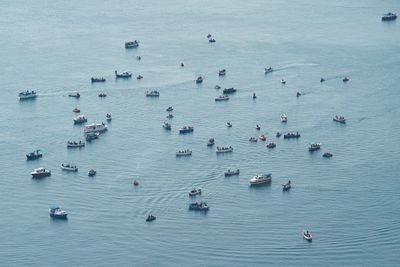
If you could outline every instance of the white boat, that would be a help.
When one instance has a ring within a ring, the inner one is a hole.
[[[194,188],[189,192],[189,196],[193,196],[200,195],[202,193],[201,189],[198,189]]]
[[[87,118],[83,115],[81,115],[73,119],[74,123],[75,124],[79,124],[87,122]]]
[[[31,171],[32,178],[40,178],[44,177],[49,176],[51,175],[51,171],[50,170],[46,170],[46,169],[42,167],[40,168],[34,169],[32,173]]]
[[[346,119],[342,116],[338,115],[336,115],[333,117],[333,121],[341,123],[346,123]]]
[[[228,153],[233,152],[233,147],[229,146],[230,147],[221,147],[217,146],[216,151],[216,153]]]
[[[72,92],[67,95],[70,97],[72,97],[79,98],[80,96],[79,92],[75,91],[77,92]]]
[[[311,143],[309,147],[309,151],[312,152],[320,149],[322,144],[320,143]]]
[[[229,96],[225,95],[220,95],[219,97],[215,98],[215,101],[225,101],[229,100]]]
[[[153,90],[154,91],[146,91],[146,96],[149,97],[159,97],[160,95],[161,94],[157,91]]]
[[[260,184],[267,183],[271,182],[272,177],[271,174],[258,174],[254,176],[250,179],[250,185],[256,185]]]
[[[190,156],[192,155],[192,151],[188,149],[184,149],[186,150],[180,150],[176,152],[176,155],[177,157],[182,156]]]
[[[265,74],[267,74],[273,72],[273,68],[271,67],[267,68],[265,68]]]
[[[225,171],[224,174],[226,176],[228,176],[239,175],[240,171],[239,169],[233,170],[229,169]]]
[[[84,126],[84,133],[94,133],[98,132],[99,133],[103,132],[107,130],[107,125],[103,123],[91,123],[93,124],[88,124]]]
[[[282,122],[286,123],[288,119],[287,115],[285,114],[281,114],[280,116],[281,122]]]
[[[130,72],[125,71],[121,73],[118,73],[116,69],[115,72],[116,79],[117,78],[130,78],[132,77],[132,73]]]
[[[308,241],[312,241],[312,236],[311,232],[307,230],[306,232],[304,229],[303,234],[303,238],[307,240]]]
[[[171,128],[172,128],[170,123],[166,122],[164,122],[162,126],[163,126],[163,128],[167,130],[171,130]]]
[[[135,40],[133,41],[125,42],[125,48],[128,49],[133,48],[137,48],[139,45],[139,41]]]
[[[58,219],[67,219],[67,212],[63,210],[61,210],[58,206],[54,206],[49,208],[49,213],[50,217]]]
[[[65,163],[61,164],[61,169],[66,171],[77,172],[78,170],[77,166],[70,164],[63,164]]]
[[[68,141],[67,143],[67,147],[70,148],[76,148],[83,147],[85,146],[85,142],[81,141],[77,142],[78,141]]]
[[[111,121],[112,120],[112,116],[111,113],[107,113],[105,116],[107,121]]]
[[[37,97],[37,95],[36,91],[32,90],[33,91],[26,90],[28,91],[20,92],[18,95],[18,96],[20,100],[33,99]]]

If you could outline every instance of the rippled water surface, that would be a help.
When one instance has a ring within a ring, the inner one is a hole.
[[[398,1],[275,1],[1,1],[0,6],[0,80],[2,96],[0,100],[0,160],[3,172],[0,178],[0,266],[142,266],[147,265],[258,266],[398,266],[400,261],[399,159],[400,103],[399,85],[400,41],[398,21],[382,23],[380,17],[385,11],[400,12]],[[79,107],[91,122],[105,121],[104,113],[111,112],[113,116],[108,132],[82,149],[66,149],[66,141],[83,139],[82,127],[73,125],[73,107]],[[195,199],[208,201],[211,210],[206,214],[188,211],[188,192],[194,187],[202,188],[203,194]],[[254,174],[272,172],[271,185],[251,188],[248,181]],[[50,220],[47,209],[56,203],[69,212],[67,221]],[[237,88],[238,92],[225,102],[213,101],[222,92],[213,88],[217,85]],[[217,146],[234,146],[234,153],[219,155],[205,144],[212,136]],[[31,180],[30,171],[42,166],[52,170],[51,178]],[[25,89],[36,89],[40,96],[34,101],[18,101],[17,94]],[[275,149],[267,149],[264,142],[251,143],[247,140],[262,133],[278,144]],[[144,79],[114,80],[114,70],[128,70]],[[275,139],[276,131],[299,131],[302,137],[297,140]],[[174,107],[171,132],[162,128],[168,106]],[[43,151],[44,157],[37,161],[25,161],[25,154],[38,148]],[[75,163],[80,168],[77,173],[62,172],[59,165],[65,162]],[[188,148],[193,151],[192,157],[175,158],[175,150]],[[139,49],[124,50],[124,41],[140,39]],[[178,135],[178,129],[185,125],[194,125],[194,134]],[[311,142],[322,142],[322,150],[309,154],[307,146]],[[311,244],[300,236],[303,229],[311,229],[314,238]],[[226,168],[240,168],[240,176],[223,177]],[[347,117],[346,125],[334,123],[331,119],[336,113]],[[104,76],[108,81],[103,84],[90,84],[90,76]],[[159,90],[160,98],[145,98],[146,90]],[[294,187],[288,192],[282,192],[282,186],[290,178]],[[67,96],[70,91],[80,91],[80,100]],[[288,114],[288,123],[282,124],[279,118],[281,113]],[[144,222],[150,212],[158,219],[151,223]],[[89,179],[86,172],[93,167],[98,175]],[[217,43],[209,44],[205,36],[212,33]],[[272,66],[276,71],[265,76],[264,67]],[[204,83],[197,85],[194,81],[198,75],[203,75]],[[322,153],[332,151],[333,159],[323,159]],[[227,69],[226,77],[218,77],[218,69]],[[107,92],[107,98],[98,98],[99,92]],[[346,84],[340,80],[347,75],[351,80]],[[133,179],[139,180],[140,186],[132,187]],[[229,120],[234,127],[228,129],[225,124]],[[324,83],[318,82],[321,76],[327,78]],[[256,131],[255,124],[261,125],[261,131]],[[296,99],[296,91],[303,93]],[[258,97],[252,100],[253,91]]]

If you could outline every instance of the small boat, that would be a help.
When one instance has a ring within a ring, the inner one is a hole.
[[[265,74],[267,74],[273,72],[273,68],[271,67],[267,68],[265,68]]]
[[[198,189],[194,188],[189,192],[189,196],[193,196],[200,195],[202,193],[201,189]]]
[[[236,90],[238,89],[232,88],[226,88],[223,90],[223,94],[232,94],[238,91]]]
[[[321,83],[325,81],[325,80],[322,76],[320,80]]]
[[[239,175],[240,171],[239,169],[233,170],[229,169],[225,171],[224,174],[227,178],[227,176]]]
[[[214,88],[217,89],[221,89],[221,86],[217,85],[216,84]]]
[[[132,73],[125,71],[121,73],[118,73],[116,69],[115,71],[115,74],[116,78],[130,78],[132,77]]]
[[[256,128],[256,130],[260,130],[261,128],[257,123]]]
[[[106,93],[100,93],[99,92],[98,97],[102,97],[101,98],[108,96],[107,95]]]
[[[81,141],[68,141],[67,144],[67,148],[76,148],[85,147],[85,142]]]
[[[249,143],[250,142],[254,143],[259,141],[258,140],[256,137],[250,137],[249,139]]]
[[[107,121],[111,121],[112,120],[112,116],[111,113],[107,113],[105,116]]]
[[[389,13],[384,14],[382,17],[382,21],[389,21],[396,20],[397,18],[397,14],[389,12]]]
[[[107,125],[104,123],[91,123],[93,124],[88,124],[84,126],[84,133],[96,133],[96,132],[100,133],[106,131],[107,131]]]
[[[286,184],[282,184],[282,189],[283,191],[287,191],[291,189],[291,181],[289,180]]]
[[[192,155],[192,151],[188,149],[184,149],[186,150],[180,150],[176,152],[176,156],[178,157],[183,156],[190,156]]]
[[[87,118],[83,115],[81,115],[73,119],[75,125],[76,124],[81,124],[87,122]]]
[[[162,126],[163,126],[163,128],[167,130],[171,130],[171,128],[172,128],[170,123],[166,122],[164,122]]]
[[[80,96],[79,92],[72,92],[68,94],[69,97],[80,98]]]
[[[306,239],[306,240],[311,242],[312,240],[312,236],[311,231],[310,233],[307,229],[307,231],[303,231],[303,238]]]
[[[229,96],[225,95],[220,95],[219,97],[215,98],[215,101],[228,101],[229,100]]]
[[[209,40],[210,43],[215,43],[217,41],[215,39],[211,38]]]
[[[297,98],[301,96],[301,93],[299,92],[297,92],[296,95]]]
[[[255,93],[254,93],[253,92],[253,97],[251,98],[256,99],[257,97]]]
[[[36,150],[27,154],[26,153],[27,160],[35,160],[41,158],[42,158],[43,154],[41,153],[39,149],[37,150]]]
[[[148,215],[147,219],[146,217],[146,222],[151,222],[157,219],[156,218],[156,217],[150,214],[151,215]]]
[[[351,79],[347,77],[343,77],[345,78],[342,78],[343,83],[344,82],[347,82]]]
[[[171,106],[167,108],[166,111],[168,112],[172,112],[173,111],[173,107]]]
[[[139,41],[135,40],[133,41],[131,41],[125,42],[125,48],[128,49],[133,48],[137,48],[139,45]]]
[[[139,184],[140,183],[136,180],[134,180],[133,184],[134,186],[138,186]]]
[[[271,174],[258,174],[254,176],[249,180],[250,185],[255,185],[267,183],[271,182],[272,177]]]
[[[169,114],[165,117],[168,119],[170,119],[174,118],[174,115],[173,114]]]
[[[136,58],[139,62],[141,60],[141,56],[137,56]]]
[[[209,207],[206,202],[199,202],[201,203],[196,202],[195,203],[191,203],[189,206],[190,211],[191,210],[200,211],[208,211],[209,209]]]
[[[286,84],[286,81],[283,79],[281,79],[281,84]]]
[[[37,97],[37,95],[36,91],[32,90],[31,91],[27,90],[28,91],[21,92],[18,94],[19,100],[33,99]]]
[[[203,82],[203,80],[202,76],[198,76],[197,80],[196,78],[196,83],[198,84]]]
[[[226,74],[226,69],[221,69],[223,70],[219,70],[219,76],[225,76]]]
[[[233,152],[233,147],[229,146],[230,147],[218,147],[217,145],[216,152],[217,154],[224,153],[228,153]]]
[[[333,154],[329,152],[327,152],[323,154],[322,157],[326,158],[330,158],[333,157]]]
[[[276,143],[275,142],[272,142],[268,143],[266,147],[270,149],[275,148],[276,147]]]
[[[276,135],[277,138],[281,137],[282,133],[281,132],[277,132]]]
[[[282,122],[286,123],[288,119],[287,115],[285,114],[281,114],[280,116],[281,122]]]
[[[104,82],[107,80],[103,77],[99,78],[93,77],[91,77],[91,82],[94,83],[100,82]]]
[[[182,67],[184,67],[184,63],[182,61],[181,66]]]
[[[57,206],[53,206],[49,208],[49,213],[50,217],[57,219],[67,219],[67,212],[63,210],[62,210]]]
[[[91,177],[95,176],[97,172],[93,169],[91,169],[90,171],[89,169],[88,176]]]
[[[207,38],[211,38],[212,36],[213,35],[209,34],[208,33]]]
[[[262,141],[266,141],[266,136],[263,134],[262,133],[259,137],[260,140]]]
[[[141,75],[139,75],[135,78],[138,80],[144,79],[143,78],[143,76]]]
[[[215,143],[215,139],[214,138],[210,138],[207,143],[207,147],[208,145],[209,147],[214,145]]]
[[[100,134],[101,133],[95,132],[93,133],[87,133],[85,136],[85,140],[90,142],[91,141],[97,139],[98,139],[98,138]]]
[[[229,129],[230,128],[232,127],[232,124],[229,122],[227,122],[226,125]]]
[[[80,109],[78,108],[74,108],[72,111],[75,113],[80,113]]]
[[[41,178],[49,176],[51,176],[51,171],[46,169],[42,167],[34,169],[31,173],[33,179],[34,178]]]
[[[146,96],[149,97],[159,97],[160,95],[160,93],[158,91],[154,90],[152,91],[146,91]]]
[[[78,170],[77,166],[76,165],[68,164],[63,164],[65,163],[61,164],[61,169],[67,171],[73,172],[77,172]]]
[[[311,143],[309,147],[309,152],[312,152],[320,149],[321,147],[321,143]]]
[[[185,126],[180,129],[179,130],[179,134],[193,133],[192,132],[194,131],[194,127],[192,126]]]
[[[336,115],[333,117],[333,121],[341,123],[344,123],[342,124],[346,123],[346,119],[342,116],[338,115]]]
[[[299,132],[295,132],[297,133],[288,133],[284,134],[284,139],[300,138],[301,134],[300,136]]]

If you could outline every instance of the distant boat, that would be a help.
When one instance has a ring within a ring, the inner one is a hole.
[[[151,222],[157,219],[156,218],[156,217],[152,215],[150,215],[146,218],[146,222]]]
[[[32,90],[31,91],[27,90],[28,91],[21,92],[18,94],[19,100],[22,100],[33,99],[37,97],[37,95],[36,91]]]
[[[322,156],[322,157],[326,158],[330,158],[334,155],[333,154],[329,152],[325,152]]]
[[[154,90],[152,91],[146,91],[146,96],[149,97],[159,97],[160,95],[160,93],[158,91]]]
[[[239,175],[240,171],[239,169],[233,170],[229,169],[225,171],[224,174],[227,178],[227,176]]]
[[[256,128],[256,130],[260,130],[261,128],[257,123]]]
[[[105,78],[101,77],[102,78],[91,77],[91,82],[94,83],[100,82],[104,82],[107,80]]]
[[[217,154],[224,153],[228,153],[233,152],[233,147],[229,146],[230,147],[218,147],[216,148],[216,152]]]
[[[238,89],[232,88],[226,88],[223,90],[223,94],[232,94],[238,91],[236,90]]]
[[[273,72],[273,68],[271,67],[267,68],[265,68],[265,74],[267,74]]]
[[[97,139],[98,139],[98,138],[100,134],[101,133],[95,132],[93,133],[87,133],[85,136],[85,140],[90,142],[91,141]]]
[[[180,134],[192,133],[194,131],[194,127],[192,126],[186,126],[182,127],[179,131],[179,135]]]
[[[276,147],[276,143],[275,142],[272,142],[268,143],[266,147],[270,149],[275,148]]]
[[[72,92],[68,94],[69,97],[80,98],[80,93],[76,91],[77,92]]]
[[[290,179],[287,183],[282,185],[282,189],[283,191],[287,191],[291,189],[291,183]]]
[[[166,122],[164,122],[162,126],[163,126],[163,128],[167,130],[171,130],[171,128],[172,128],[170,123]]]
[[[107,130],[107,125],[104,123],[91,123],[93,124],[88,124],[84,126],[84,133],[94,133],[98,132],[99,133],[103,132]]]
[[[41,178],[46,177],[51,175],[51,171],[46,169],[42,167],[41,168],[37,168],[32,171],[34,172],[31,172],[32,178]]]
[[[111,113],[107,113],[105,116],[107,121],[111,121],[112,120],[112,116]]]
[[[349,77],[345,77],[342,79],[343,82],[347,82],[351,79]]]
[[[80,109],[78,108],[74,108],[72,111],[75,113],[80,113]]]
[[[221,89],[221,86],[217,85],[216,84],[214,88],[217,89]]]
[[[207,146],[213,146],[215,143],[215,139],[214,138],[210,138],[207,143]]]
[[[288,133],[284,134],[284,139],[300,138],[301,134],[300,136],[299,132],[295,132],[297,133]]]
[[[342,116],[338,115],[336,115],[333,117],[333,121],[341,123],[344,123],[342,124],[346,123],[346,119]]]
[[[382,21],[389,21],[396,20],[397,18],[397,14],[389,12],[389,13],[384,14],[382,17]]]
[[[133,184],[134,186],[138,186],[139,184],[140,183],[136,180],[134,180]]]
[[[190,211],[191,210],[200,211],[208,211],[209,209],[209,207],[206,202],[199,202],[201,203],[196,202],[195,203],[191,203],[189,206]]]
[[[303,238],[306,239],[306,240],[311,242],[312,240],[312,236],[311,231],[310,233],[307,229],[307,231],[303,231]]]
[[[250,137],[249,139],[249,143],[250,142],[254,143],[259,141],[258,140],[256,137]]]
[[[135,78],[139,80],[143,79],[143,76],[142,75],[139,75]]]
[[[107,95],[106,93],[100,93],[99,92],[98,97],[102,97],[101,98],[108,96]]]
[[[207,38],[211,38],[212,36],[213,35],[209,34],[208,33]]]
[[[42,158],[43,154],[41,153],[39,149],[37,150],[36,150],[27,154],[26,153],[27,160],[35,160],[41,158]]]
[[[215,39],[211,38],[209,40],[210,43],[215,43],[217,41]]]
[[[203,80],[202,76],[198,76],[197,80],[196,78],[196,83],[198,84],[203,82]]]
[[[81,124],[87,122],[87,118],[83,115],[81,115],[73,119],[75,125],[76,124]]]
[[[257,97],[255,93],[253,93],[253,99],[256,99]]]
[[[115,72],[116,79],[117,78],[130,78],[132,77],[132,73],[130,72],[125,71],[121,73],[118,73],[116,69]]]
[[[272,176],[271,174],[258,174],[254,176],[250,179],[250,185],[255,185],[267,183],[271,182]]]
[[[277,138],[281,137],[282,133],[281,132],[277,132],[276,135]]]
[[[220,95],[219,97],[215,98],[215,101],[228,101],[229,100],[229,96],[225,95]]]
[[[166,111],[168,112],[172,112],[173,111],[173,107],[171,106],[167,108]]]
[[[139,45],[139,41],[135,40],[133,41],[131,41],[125,42],[125,48],[128,49],[133,48],[137,48]]]
[[[261,134],[259,137],[260,140],[262,141],[266,141],[266,137],[265,134]]]
[[[301,93],[299,92],[297,92],[296,95],[297,98],[301,96]]]
[[[67,164],[63,163],[62,165],[61,163],[61,169],[67,171],[73,172],[77,172],[78,170],[77,166],[71,164]]]
[[[188,149],[184,149],[186,150],[180,150],[176,152],[176,156],[178,157],[183,156],[190,156],[192,155],[192,151]]]
[[[85,142],[81,141],[68,141],[67,143],[67,147],[70,148],[78,148],[85,147]]]
[[[325,80],[322,76],[320,80],[321,83],[325,81]]]
[[[194,188],[189,192],[189,196],[193,196],[200,195],[202,193],[201,189],[198,189]]]
[[[226,125],[229,129],[230,128],[232,127],[232,124],[229,122],[227,122]]]
[[[219,70],[219,76],[225,76],[226,74],[226,69],[221,69],[223,70]]]
[[[57,219],[67,219],[67,212],[63,210],[62,210],[57,206],[53,206],[49,208],[49,213],[50,217]]]
[[[309,151],[312,152],[320,149],[321,147],[321,143],[311,143],[309,147]]]
[[[285,114],[281,114],[280,116],[281,122],[286,123],[288,119],[287,115]]]
[[[286,84],[286,81],[283,79],[281,79],[281,84]]]
[[[90,171],[89,169],[88,176],[91,177],[95,176],[97,172],[93,169],[91,169]]]

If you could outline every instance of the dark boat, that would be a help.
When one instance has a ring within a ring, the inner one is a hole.
[[[210,39],[209,40],[210,43],[215,43],[216,41],[216,40],[212,38]]]
[[[87,133],[85,136],[85,140],[90,142],[91,141],[97,139],[98,139],[98,138],[100,134],[97,132],[93,133]]]
[[[288,133],[284,134],[284,139],[299,138],[301,135],[297,132],[295,133]]]
[[[383,15],[382,17],[382,21],[389,21],[396,20],[397,18],[397,14],[389,12],[389,13]]]
[[[101,98],[108,96],[107,95],[106,93],[100,93],[99,92],[98,97],[102,97]]]
[[[296,97],[300,97],[301,95],[300,91],[299,93],[298,91],[296,94]]]
[[[196,83],[199,84],[203,82],[203,80],[202,76],[198,76],[197,80],[196,78]]]
[[[191,203],[189,206],[190,211],[191,210],[200,211],[208,211],[209,209],[209,207],[206,202],[199,202],[201,203],[196,202],[195,203]]]
[[[277,138],[281,137],[282,133],[281,132],[277,132],[276,135]]]
[[[219,76],[225,76],[226,74],[226,69],[221,69],[223,70],[219,70]]]
[[[88,172],[88,176],[91,177],[95,176],[97,172],[93,169],[92,169]]]
[[[341,80],[344,82],[348,82],[350,79],[347,77],[345,77]]]
[[[179,135],[180,134],[192,133],[194,131],[194,127],[190,126],[186,126],[182,127],[179,131]]]
[[[106,80],[106,79],[102,77],[100,78],[91,77],[91,81],[92,83],[101,82],[105,82]]]
[[[134,180],[133,184],[134,186],[138,186],[139,184],[140,183],[136,180]]]
[[[146,219],[146,222],[150,222],[156,220],[156,217],[150,214]]]
[[[27,160],[33,160],[41,158],[44,155],[39,151],[41,150],[38,150],[34,151],[30,153],[26,154]]]
[[[256,99],[257,97],[255,93],[253,93],[253,99]]]
[[[328,152],[327,152],[323,154],[323,157],[326,158],[330,158],[334,155],[332,153]]]
[[[223,90],[223,94],[232,94],[238,91],[236,90],[238,89],[232,88],[226,88]]]
[[[291,183],[290,179],[287,183],[282,185],[282,189],[283,191],[287,191],[291,189]]]
[[[207,38],[211,38],[212,36],[213,35],[209,34],[208,33]]]
[[[139,41],[135,40],[133,41],[125,42],[125,47],[126,49],[133,48],[137,48],[139,45]]]
[[[274,142],[270,142],[269,145],[268,143],[266,147],[271,149],[276,147],[276,143]]]
[[[182,61],[181,66],[182,67],[184,67],[184,63]]]
[[[322,76],[320,80],[321,83],[325,81],[325,80]]]

